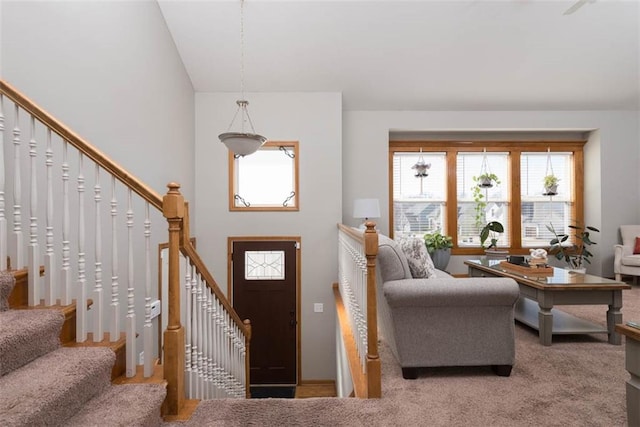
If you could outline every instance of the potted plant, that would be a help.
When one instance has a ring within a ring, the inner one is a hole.
[[[480,239],[481,247],[485,249],[485,254],[488,259],[505,259],[508,255],[508,250],[504,249],[498,249],[497,244],[500,234],[504,232],[504,227],[499,221],[491,221],[482,228],[480,232]],[[485,247],[485,243],[488,239],[490,241],[489,245]]]
[[[489,250],[493,248],[496,249],[498,240],[500,234],[504,232],[504,227],[500,222],[496,221],[491,221],[482,228],[480,232],[480,240],[482,248]],[[485,247],[485,243],[487,239],[491,240],[489,246]]]
[[[487,189],[493,187],[494,183],[497,185],[501,183],[499,179],[494,173],[484,173],[480,175],[471,177],[476,184],[472,188],[472,194],[475,205],[475,224],[478,229],[485,223],[487,202],[483,189]]]
[[[478,176],[473,176],[472,179],[477,183],[477,187],[484,188],[492,188],[495,182],[496,185],[500,184],[500,181],[496,174],[492,173],[483,173]]]
[[[439,230],[434,232],[425,234],[424,239],[427,250],[429,253],[436,269],[444,271],[449,263],[451,251],[453,245],[451,236],[441,234]]]
[[[564,260],[567,264],[567,269],[582,273],[586,272],[586,264],[591,264],[590,259],[593,255],[588,249],[590,245],[597,244],[591,238],[591,232],[600,232],[597,228],[590,226],[582,226],[578,224],[572,224],[568,226],[571,234],[563,233],[557,233],[552,223],[546,227],[554,236],[551,240],[549,253],[553,255],[559,260]],[[574,238],[568,244],[564,244],[572,237]]]
[[[546,175],[543,179],[544,190],[544,195],[548,195],[550,196],[555,195],[557,194],[557,190],[558,184],[560,179],[551,173],[550,175]]]

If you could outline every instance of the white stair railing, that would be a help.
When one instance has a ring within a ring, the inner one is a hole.
[[[338,274],[339,282],[334,287],[338,317],[337,339],[339,352],[338,364],[337,379],[350,378],[350,390],[344,390],[347,396],[352,390],[357,397],[374,398],[381,396],[380,362],[378,353],[376,279],[376,259],[378,248],[378,237],[374,223],[368,221],[366,231],[357,230],[338,223]],[[340,392],[342,384],[338,384]]]
[[[169,360],[163,367],[169,390],[165,407],[167,414],[177,414],[184,403],[185,390],[177,389],[187,374],[186,393],[200,398],[223,397],[244,397],[248,395],[248,358],[250,326],[242,323],[191,245],[179,246],[180,234],[188,235],[188,220],[174,214],[187,209],[176,184],[170,184],[168,195],[160,196],[4,81],[0,80],[0,269],[12,268],[27,269],[29,279],[28,304],[33,306],[76,305],[76,341],[102,341],[107,330],[111,341],[125,340],[126,344],[126,376],[136,376],[140,348],[144,351],[143,376],[154,376],[154,359]],[[169,225],[170,259],[177,259],[181,250],[190,266],[191,274],[183,285],[186,293],[200,292],[196,301],[183,299],[189,309],[188,338],[186,345],[180,318],[180,277],[170,273],[170,290],[166,297],[170,306],[164,314],[169,320],[163,344],[153,332],[152,301],[160,297],[160,291],[152,285],[160,282],[158,259],[152,256],[152,249],[167,241],[167,221]],[[22,153],[21,129],[29,128],[29,151]],[[86,190],[93,188],[93,203],[85,203]],[[110,187],[110,202],[103,204],[103,191]],[[112,273],[109,286],[104,283],[104,272]],[[12,148],[4,145],[5,138],[12,138]],[[123,215],[119,215],[118,206],[127,204]],[[22,192],[22,183],[27,183],[27,195]],[[23,219],[23,206],[30,216]],[[71,178],[76,180],[75,190],[70,184]],[[22,234],[25,227],[29,230],[28,237]],[[105,231],[112,237],[103,240]],[[39,277],[44,266],[44,278]]]
[[[90,145],[4,81],[0,81],[0,268],[7,269],[7,257],[13,270],[28,269],[28,305],[36,306],[68,305],[76,301],[76,341],[103,341],[105,331],[109,331],[109,341],[127,341],[126,375],[136,375],[138,339],[146,354],[145,375],[152,376],[154,359],[160,356],[160,344],[156,334],[151,333],[150,302],[159,297],[150,284],[154,282],[152,272],[158,270],[151,253],[151,246],[167,240],[166,222],[162,215],[162,197],[138,181],[94,147]],[[126,216],[118,216],[118,200],[127,198]],[[103,203],[104,189],[110,187],[110,203]],[[27,129],[28,149],[23,150],[23,129]],[[104,274],[111,271],[110,285],[105,286]],[[88,189],[92,189],[93,204],[86,200]],[[144,223],[134,224],[134,216],[144,217]],[[126,295],[126,304],[121,304],[120,295]],[[12,137],[11,148],[3,143]],[[110,239],[102,239],[106,232]],[[123,266],[127,273],[119,272]],[[111,252],[110,258],[102,255]]]
[[[184,283],[181,289],[186,336],[185,345],[185,381],[188,399],[243,398],[249,395],[248,383],[250,326],[248,321],[242,322],[234,311],[229,309],[226,299],[221,296],[217,285],[209,286],[213,279],[207,272],[201,270],[201,260],[189,243],[182,251],[184,258]]]

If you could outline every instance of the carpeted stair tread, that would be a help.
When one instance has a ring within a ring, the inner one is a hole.
[[[9,309],[8,302],[8,298],[12,291],[15,284],[15,278],[12,274],[5,271],[1,271],[0,274],[0,312],[5,311]]]
[[[8,426],[60,425],[80,410],[84,404],[109,386],[111,370],[115,360],[115,353],[108,348],[100,347],[87,347],[71,348],[61,347],[0,378],[0,425]]]
[[[161,424],[160,408],[166,395],[166,387],[162,384],[127,384],[110,386],[106,391],[90,400],[79,413],[64,424],[69,427],[100,426],[157,426]]]
[[[60,346],[59,336],[64,320],[64,315],[58,310],[10,310],[0,312],[0,377],[28,363],[49,352],[54,350]]]

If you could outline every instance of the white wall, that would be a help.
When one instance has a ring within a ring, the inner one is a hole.
[[[335,378],[335,306],[331,284],[337,281],[337,225],[342,215],[342,178],[341,173],[342,125],[341,95],[337,93],[252,93],[245,96],[250,101],[249,112],[257,132],[272,140],[300,140],[299,153],[300,212],[230,212],[228,208],[228,152],[217,136],[227,130],[236,108],[237,94],[221,93],[196,93],[196,182],[195,209],[198,219],[197,246],[219,285],[226,291],[227,283],[227,236],[301,236],[302,256],[301,264],[302,272],[301,294],[302,300],[302,380]],[[313,303],[324,303],[324,313],[313,313]]]
[[[622,224],[636,224],[640,222],[640,176],[638,170],[640,151],[637,111],[517,111],[497,112],[493,111],[427,112],[375,111],[346,111],[344,115],[343,148],[343,221],[347,224],[357,225],[358,221],[350,216],[353,199],[363,197],[378,197],[381,201],[382,217],[379,221],[379,229],[386,234],[389,230],[389,216],[388,151],[389,131],[474,130],[557,129],[594,130],[592,137],[585,147],[585,208],[586,222],[602,230],[597,240],[596,256],[590,271],[595,274],[613,276],[613,245],[618,242],[618,227]],[[467,273],[461,257],[452,257],[448,270],[454,273]]]
[[[21,2],[4,0],[2,4],[1,41],[3,78],[162,195],[169,180],[181,183],[187,199],[193,198],[194,90],[155,1],[118,2],[112,1],[47,1]],[[151,156],[142,168],[139,163],[147,156]]]
[[[0,4],[2,12],[0,27],[2,78],[15,87],[150,187],[161,194],[166,193],[166,184],[171,181],[179,182],[187,199],[192,200],[194,193],[194,94],[192,86],[156,2],[152,1],[120,2],[110,1],[20,2],[3,0]],[[103,285],[110,286],[110,255],[106,248],[111,242],[111,228],[103,227]],[[127,252],[120,248],[120,299],[122,316],[126,315],[126,280]],[[160,213],[151,212],[153,239],[166,242],[167,224]],[[134,208],[135,248],[144,248],[142,228],[144,209],[139,206]],[[127,203],[126,196],[118,197],[120,225],[118,240],[121,246],[127,241],[124,225]],[[135,255],[135,282],[144,285],[144,250],[136,250]],[[87,242],[87,287],[93,288],[93,239]],[[88,237],[94,228],[91,196],[86,196]],[[107,205],[110,196],[108,184],[103,183],[103,206]],[[136,291],[136,305],[143,306],[144,292]],[[156,268],[156,246],[151,246],[152,269]],[[88,189],[92,186],[93,171],[86,172]],[[23,147],[29,137],[27,127],[23,124]],[[11,159],[8,154],[12,144],[5,144],[5,159]],[[140,315],[137,319],[139,332],[144,318]],[[77,232],[76,222],[72,219],[72,234]],[[54,157],[58,163],[62,153],[55,151]],[[71,186],[75,191],[75,174]],[[23,228],[27,217],[23,211]],[[28,196],[24,187],[23,200]]]

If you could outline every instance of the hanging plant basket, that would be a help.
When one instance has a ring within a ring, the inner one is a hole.
[[[481,188],[492,188],[493,186],[492,180],[488,177],[479,177],[478,182],[478,186]]]
[[[428,170],[430,169],[431,165],[430,163],[426,163],[423,158],[422,154],[422,150],[421,149],[419,158],[417,163],[412,166],[412,169],[415,169],[415,177],[419,178],[423,178],[428,176]]]
[[[557,187],[558,189],[558,185],[556,184],[552,185],[547,187],[545,187],[543,195],[546,196],[554,196],[558,194]]]
[[[550,149],[548,149],[547,156],[546,173],[543,179],[544,192],[543,193],[544,196],[554,196],[558,194],[558,184],[560,180],[554,173],[553,170],[551,158]]]

